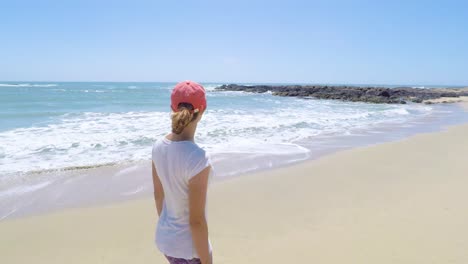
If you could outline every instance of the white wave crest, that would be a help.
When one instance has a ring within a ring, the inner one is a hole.
[[[220,84],[205,84],[207,85],[203,85],[203,86],[205,90],[205,91],[209,92],[211,91],[215,91],[215,87],[216,88],[220,86],[222,85]]]
[[[0,87],[52,87],[59,86],[56,84],[31,84],[27,83],[11,84],[0,83]]]
[[[307,152],[301,145],[315,136],[346,135],[358,129],[370,129],[380,124],[406,124],[411,117],[429,114],[432,110],[429,106],[411,105],[379,105],[360,103],[351,103],[321,100],[306,100],[295,98],[274,97],[268,94],[247,95],[236,92],[210,93],[220,97],[215,100],[223,100],[223,106],[207,110],[197,130],[197,142],[213,154],[227,153],[272,154],[280,155],[299,154]],[[47,125],[19,128],[0,132],[1,144],[0,149],[0,174],[54,169],[150,159],[152,143],[170,131],[170,112],[134,112],[112,113],[86,112],[84,113],[69,113],[62,116],[56,121]]]

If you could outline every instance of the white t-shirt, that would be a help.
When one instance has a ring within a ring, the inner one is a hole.
[[[154,162],[158,176],[162,184],[164,192],[164,198],[162,211],[157,225],[155,242],[158,248],[162,253],[171,257],[189,259],[198,258],[196,250],[193,244],[189,221],[188,183],[191,178],[199,173],[208,166],[210,166],[210,161],[206,152],[196,144],[190,141],[172,141],[164,137],[153,144],[152,155],[152,161]]]

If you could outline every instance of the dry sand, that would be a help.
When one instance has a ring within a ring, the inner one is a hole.
[[[379,263],[425,263],[468,263],[468,125],[451,128],[444,132],[420,135],[398,142],[340,152],[317,160],[289,167],[239,177],[211,185],[209,197],[209,223],[215,263]],[[50,214],[0,222],[0,263],[166,263],[153,244],[154,228],[157,220],[152,198],[99,207],[72,209]]]
[[[468,96],[461,96],[459,97],[443,97],[436,99],[432,99],[422,101],[425,103],[462,103],[462,106],[465,107],[465,110],[468,106]]]

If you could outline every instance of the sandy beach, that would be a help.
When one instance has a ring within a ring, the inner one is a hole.
[[[465,188],[468,184],[468,125],[461,125],[438,133],[418,135],[401,141],[345,151],[293,166],[247,175],[216,183],[211,186],[208,205],[210,234],[214,249],[214,263],[444,263],[468,263],[468,193]],[[70,209],[48,214],[4,221],[0,222],[0,254],[2,263],[166,263],[153,243],[154,229],[157,219],[153,199],[148,198],[104,206]]]
[[[466,109],[468,109],[468,97],[466,96],[461,96],[459,97],[443,97],[436,99],[424,100],[424,103],[430,103],[428,104],[435,103],[461,103],[462,107],[463,107]]]

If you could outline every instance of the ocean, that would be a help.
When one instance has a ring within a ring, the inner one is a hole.
[[[43,82],[0,82],[0,206],[8,202],[9,208],[19,208],[11,205],[19,197],[36,192],[64,179],[72,171],[74,175],[96,168],[110,167],[127,169],[150,159],[152,143],[170,132],[170,92],[175,83],[163,83]],[[247,172],[281,166],[317,157],[336,150],[393,140],[421,132],[429,131],[460,122],[464,117],[455,105],[433,105],[415,104],[395,105],[360,103],[273,96],[269,93],[259,94],[214,90],[223,83],[202,83],[207,91],[208,108],[197,130],[196,141],[211,155],[217,178],[221,179]],[[149,188],[133,186],[124,193],[140,192]],[[4,209],[3,216],[11,211]]]

